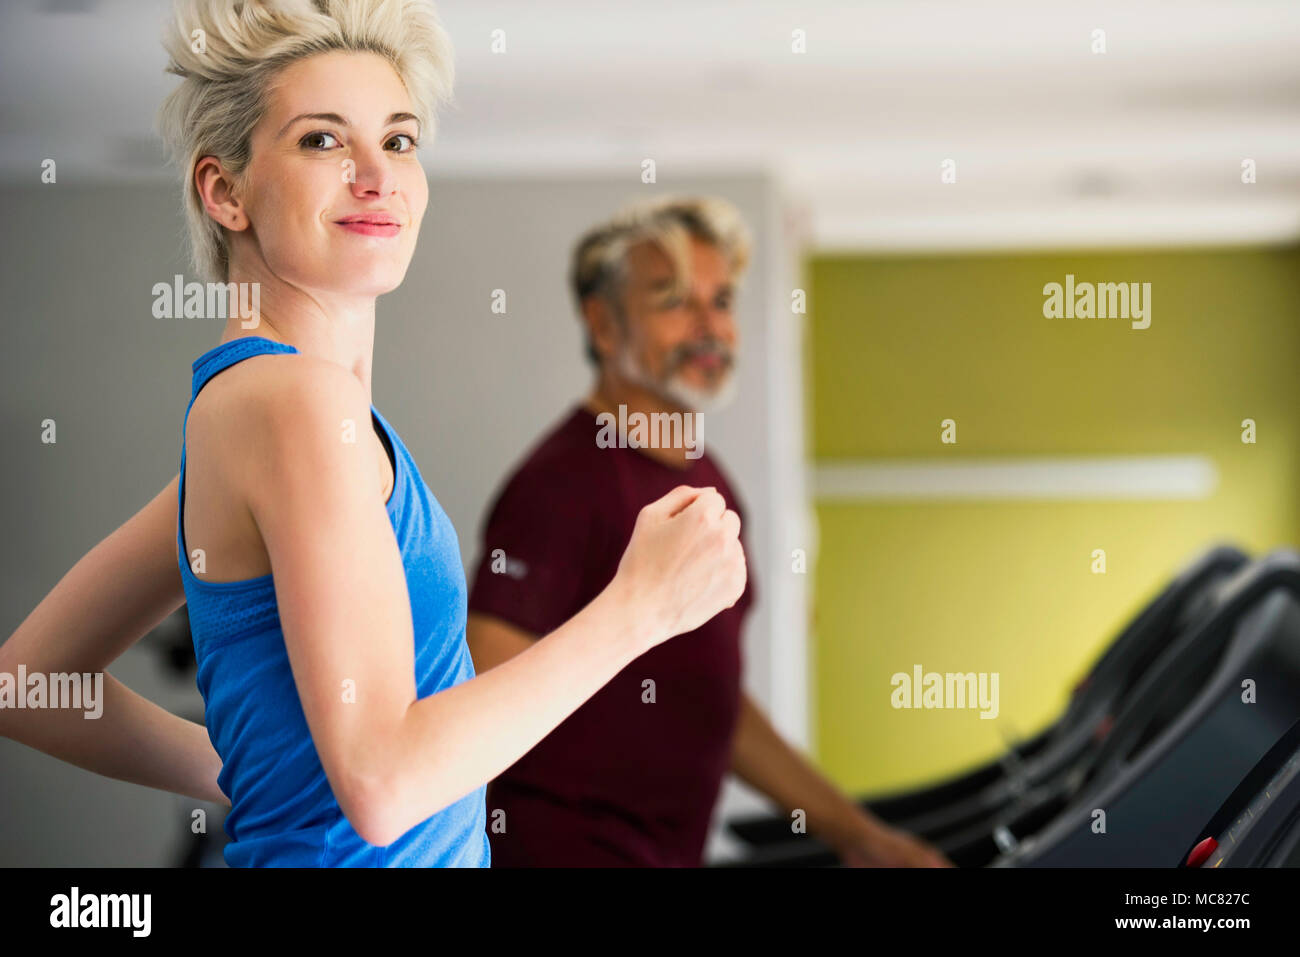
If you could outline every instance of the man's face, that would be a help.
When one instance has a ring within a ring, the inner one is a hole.
[[[668,256],[653,242],[640,243],[629,251],[623,301],[624,327],[615,333],[619,338],[613,359],[617,374],[691,411],[717,407],[730,398],[738,333],[732,312],[734,289],[726,258],[717,247],[692,237],[690,248],[690,283],[684,297],[674,292],[674,269]]]

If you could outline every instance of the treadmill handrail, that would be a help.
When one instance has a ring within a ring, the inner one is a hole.
[[[1131,691],[1131,701],[1116,714],[1114,729],[1088,763],[1089,770],[1110,767],[1125,761],[1129,751],[1146,726],[1131,726],[1124,718],[1148,703],[1145,699],[1151,696],[1163,697],[1170,669],[1189,669],[1205,662],[1201,660],[1215,648],[1199,638],[1209,630],[1229,627],[1263,595],[1276,589],[1283,589],[1300,598],[1300,554],[1290,549],[1278,549],[1239,572],[1222,585],[1211,617],[1192,630],[1168,652],[1169,669],[1164,669],[1149,670]],[[1200,653],[1189,658],[1188,650]]]

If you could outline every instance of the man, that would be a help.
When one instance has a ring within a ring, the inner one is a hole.
[[[594,390],[534,447],[491,505],[469,603],[468,642],[478,671],[485,671],[525,649],[587,604],[612,579],[641,507],[680,485],[715,488],[744,519],[731,485],[713,458],[700,450],[692,416],[720,406],[732,392],[737,331],[732,312],[735,285],[747,265],[750,241],[734,208],[718,199],[677,199],[639,205],[586,234],[575,249],[570,282],[587,330],[587,352],[597,369]],[[636,660],[488,787],[487,801],[494,866],[699,866],[722,776],[730,769],[785,810],[804,809],[809,828],[850,863],[895,866],[945,865],[935,850],[869,816],[838,791],[783,740],[741,687],[741,624],[754,596],[753,572],[741,601],[691,634],[675,637]],[[653,440],[668,430],[631,429],[639,414],[659,424],[673,423],[672,442]]]

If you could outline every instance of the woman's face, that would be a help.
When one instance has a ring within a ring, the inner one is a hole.
[[[254,130],[242,199],[251,227],[232,243],[251,236],[272,274],[302,289],[349,295],[379,296],[399,286],[411,260],[428,196],[427,181],[414,149],[420,131],[406,88],[392,66],[378,54],[331,52],[293,62],[277,76],[265,116]]]

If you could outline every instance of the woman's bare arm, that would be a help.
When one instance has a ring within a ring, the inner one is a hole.
[[[643,510],[614,582],[576,617],[526,651],[469,681],[422,699],[416,698],[412,620],[404,570],[389,518],[376,489],[373,461],[360,443],[343,442],[343,422],[369,422],[368,399],[354,375],[322,361],[293,356],[211,424],[240,435],[238,459],[223,464],[246,500],[270,557],[286,647],[308,726],[337,800],[354,828],[367,842],[383,846],[508,768],[632,660],[660,641],[695,628],[738,599],[745,582],[744,559],[738,540],[739,520],[716,491],[681,488]]]
[[[173,479],[151,502],[79,560],[0,648],[0,671],[15,675],[22,664],[29,673],[98,673],[184,602],[183,586],[177,563],[176,538],[177,477]],[[110,675],[104,673],[102,716],[87,720],[83,711],[63,709],[22,710],[0,709],[0,734],[70,763],[110,777],[218,803],[229,803],[215,781],[222,765],[203,726],[170,713],[128,689]]]

